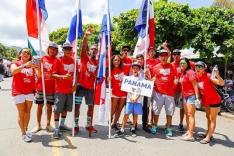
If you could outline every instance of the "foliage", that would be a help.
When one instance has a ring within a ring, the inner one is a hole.
[[[17,54],[17,50],[15,48],[7,47],[0,43],[0,56],[8,60],[14,60],[12,59],[16,58]]]

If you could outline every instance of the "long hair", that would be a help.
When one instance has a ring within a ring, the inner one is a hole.
[[[188,58],[181,58],[180,61],[183,60],[186,62],[187,66],[188,67],[184,70],[183,74],[187,74],[185,73],[190,69],[192,69]]]
[[[120,63],[119,68],[123,68],[123,64],[122,59],[120,55],[113,55],[111,58],[111,70],[114,68],[113,61],[115,57],[118,57],[120,59]]]
[[[19,52],[17,58],[17,60],[21,60],[21,56],[20,56],[23,51],[23,50],[27,50],[30,54],[30,58],[29,61],[33,60],[32,59],[32,54],[30,49],[28,48],[22,48]]]

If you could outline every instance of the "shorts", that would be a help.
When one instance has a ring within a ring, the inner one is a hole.
[[[188,104],[195,105],[196,97],[195,95],[190,95],[192,96],[184,97],[183,100],[184,104]]]
[[[221,104],[220,103],[218,104],[209,105],[208,107],[213,108],[217,108],[221,107]]]
[[[15,104],[25,103],[23,102],[27,101],[33,101],[34,99],[34,94],[32,93],[30,94],[22,94],[14,96],[13,95],[13,100]]]
[[[125,114],[142,115],[143,113],[142,104],[138,103],[134,103],[128,102],[127,103],[125,107]]]
[[[112,97],[115,98],[127,98],[127,96],[116,96],[112,94]]]
[[[67,94],[55,93],[54,99],[55,97],[54,108],[54,112],[57,113],[63,113],[61,112],[66,111],[71,112],[72,111],[73,101],[73,94],[71,93],[72,94]]]
[[[94,99],[93,94],[93,90],[87,89],[79,85],[78,85],[75,96],[75,104],[81,104],[82,102],[83,97],[85,97],[85,101],[87,105],[93,105],[93,97]]]
[[[181,92],[176,92],[174,96],[175,104],[178,108],[183,109],[183,101],[182,97]]]
[[[159,93],[154,91],[153,94],[153,105],[152,103],[153,110],[155,114],[155,115],[159,115],[163,106],[164,105],[166,113],[166,115],[171,116],[173,116],[175,109],[175,104],[174,97],[172,96],[167,96],[169,95]]]
[[[43,92],[37,92],[35,96],[35,103],[38,104],[44,104]],[[54,105],[54,94],[47,95],[46,93],[46,98],[47,104],[52,105]]]

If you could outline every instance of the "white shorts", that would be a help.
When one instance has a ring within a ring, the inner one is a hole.
[[[34,99],[34,94],[25,94],[27,95],[23,94],[21,94],[19,95],[13,96],[13,100],[15,104],[25,103],[23,102],[27,101],[33,101]]]
[[[171,116],[173,116],[175,109],[175,103],[174,98],[173,96],[169,96],[165,94],[161,94],[159,93],[154,91],[153,94],[153,105],[152,103],[154,113],[156,114],[154,115],[159,115],[163,106],[164,105],[166,113],[166,115]]]

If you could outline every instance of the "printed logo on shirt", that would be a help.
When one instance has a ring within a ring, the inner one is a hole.
[[[200,89],[204,89],[204,83],[203,82],[199,82],[198,85],[198,86]]]
[[[44,68],[48,70],[46,71],[51,71],[52,69],[52,64],[51,64],[47,62],[44,63]]]
[[[25,83],[31,83],[31,80],[28,78],[24,78],[23,81]]]
[[[64,64],[64,70],[68,72],[69,73],[75,72],[74,71],[74,64],[68,64],[70,65]]]
[[[93,65],[88,62],[87,63],[87,71],[92,73],[96,73],[95,72],[97,68],[97,66],[95,65]]]
[[[168,68],[166,69],[161,69],[159,70],[160,74],[164,75],[165,76],[170,75],[170,69]]]
[[[124,74],[123,72],[119,74],[115,74],[114,77],[116,80],[122,81]]]
[[[182,73],[181,72],[181,67],[177,67],[176,69],[178,74]]]
[[[33,69],[31,68],[23,68],[21,71],[21,73],[25,74],[27,76],[33,76]]]

